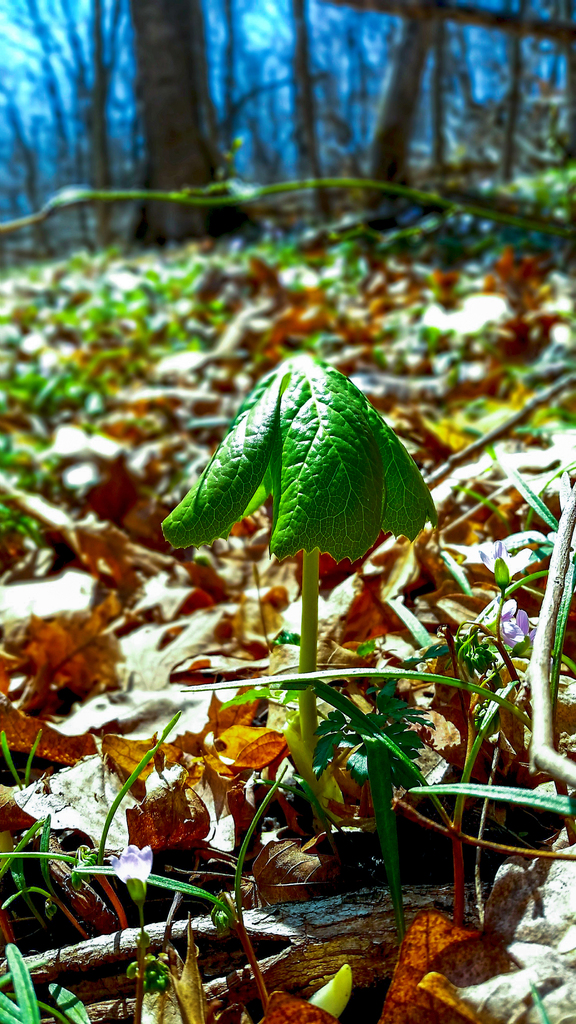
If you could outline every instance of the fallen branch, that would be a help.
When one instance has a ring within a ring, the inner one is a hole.
[[[533,729],[530,748],[531,771],[535,773],[539,769],[546,772],[556,781],[564,784],[572,790],[576,789],[576,764],[559,754],[554,747],[553,720],[550,686],[550,664],[560,606],[572,553],[571,549],[576,523],[576,486],[574,486],[561,516],[550,564],[547,583],[542,603],[527,676],[531,691]]]
[[[502,423],[464,448],[456,452],[434,471],[424,477],[428,487],[433,487],[446,478],[456,467],[465,463],[483,451],[488,445],[505,436],[518,425],[526,420],[537,408],[546,403],[566,388],[576,386],[576,372],[571,372],[562,376],[547,388],[537,393],[520,409]]]
[[[322,178],[276,183],[255,188],[239,189],[236,184],[233,192],[226,190],[226,185],[218,184],[202,189],[185,189],[181,191],[168,191],[136,189],[102,191],[77,187],[66,188],[51,198],[41,210],[26,216],[0,224],[0,236],[42,223],[59,211],[96,202],[155,201],[174,203],[187,206],[218,207],[245,205],[269,196],[320,189],[363,189],[401,197],[421,206],[445,210],[450,215],[466,214],[477,218],[507,225],[525,231],[532,231],[568,239],[576,238],[576,229],[539,218],[521,216],[473,203],[456,201],[451,198],[401,185],[394,182],[359,178]]]

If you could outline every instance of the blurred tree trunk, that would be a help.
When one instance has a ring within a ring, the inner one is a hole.
[[[0,93],[5,97],[7,119],[13,134],[16,147],[20,155],[24,169],[24,189],[30,212],[37,212],[41,207],[41,195],[38,183],[38,170],[37,155],[33,146],[28,142],[19,109],[11,94],[0,82]],[[44,257],[51,254],[51,249],[47,227],[43,222],[33,226],[33,231],[37,257]]]
[[[94,0],[93,11],[93,38],[94,72],[91,113],[92,172],[93,188],[100,190],[110,189],[111,183],[106,107],[107,102],[109,78],[104,53],[103,22],[102,0]],[[110,222],[111,208],[108,203],[96,203],[96,231],[98,248],[108,246],[110,239]]]
[[[235,75],[236,44],[234,0],[224,0],[224,8],[226,27],[226,43],[223,72],[224,78],[223,84],[224,102],[224,127],[223,136],[225,145],[230,147],[234,136],[234,97]]]
[[[566,152],[568,159],[576,159],[576,54],[573,42],[569,42],[565,45],[566,75],[566,98],[568,117],[568,126]],[[561,0],[560,16],[567,21],[573,21],[573,5],[572,0]]]
[[[433,152],[433,161],[436,170],[441,171],[444,166],[446,159],[445,132],[445,90],[446,86],[445,63],[446,33],[445,22],[440,20],[436,23],[435,42],[434,40],[435,59],[432,88],[433,122],[434,129]]]
[[[148,155],[147,188],[177,191],[186,186],[195,187],[206,185],[211,179],[214,169],[208,146],[202,132],[202,115],[197,86],[198,68],[193,69],[192,52],[192,37],[195,21],[190,0],[130,0],[134,26],[139,82]],[[204,234],[206,224],[206,208],[150,201],[144,205],[137,234],[143,240],[160,243]]]
[[[520,105],[520,95],[522,72],[522,41],[520,36],[515,36],[511,42],[510,51],[510,86],[506,104],[507,110],[503,154],[502,175],[504,181],[509,181],[513,176],[516,151],[516,135]],[[527,10],[527,0],[520,0],[520,6],[519,11],[520,17],[524,17]]]
[[[408,158],[409,146],[419,99],[421,80],[430,46],[433,39],[435,27],[433,20],[408,20],[403,29],[400,41],[392,58],[392,66],[379,111],[372,147],[370,177],[379,180],[387,180],[405,183],[408,179]],[[379,193],[374,202],[382,198]]]
[[[68,137],[66,127],[66,116],[59,81],[55,71],[52,59],[55,47],[51,32],[46,22],[42,19],[38,6],[37,0],[27,0],[27,10],[40,46],[41,54],[41,60],[47,96],[54,121],[60,153],[63,158],[67,156]]]
[[[74,129],[73,148],[73,171],[76,183],[81,184],[86,180],[85,165],[85,146],[89,128],[90,89],[88,82],[88,69],[76,19],[72,10],[70,0],[60,0],[70,48],[73,58],[72,85]],[[83,244],[88,247],[91,242],[88,220],[88,208],[81,203],[77,209],[77,213],[80,235]]]
[[[296,131],[300,160],[300,173],[303,178],[311,173],[314,178],[321,178],[321,170],[317,134],[316,102],[310,71],[309,41],[306,8],[306,0],[293,0],[293,14],[295,26],[295,40],[294,63]],[[327,193],[318,189],[316,196],[318,211],[322,216],[328,216],[330,211]]]
[[[205,26],[202,5],[202,0],[189,0],[191,13],[191,33],[190,37],[192,66],[195,82],[195,89],[200,111],[200,120],[201,132],[212,168],[217,168],[220,163],[217,119],[210,89],[208,63],[207,59]]]

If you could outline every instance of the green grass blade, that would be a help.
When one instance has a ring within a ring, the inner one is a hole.
[[[440,556],[451,574],[458,584],[463,592],[468,596],[472,596],[473,592],[467,576],[463,568],[453,557],[447,550],[441,548]]]
[[[402,598],[398,597],[396,598],[389,598],[386,602],[395,613],[410,632],[415,641],[422,647],[427,647],[434,641],[424,626],[418,619],[404,604]]]
[[[534,984],[531,981],[530,986],[534,1005],[538,1011],[540,1018],[542,1024],[551,1024],[542,1000]]]
[[[576,817],[576,799],[561,795],[545,794],[530,790],[501,786],[492,786],[470,783],[443,784],[410,788],[409,792],[420,795],[430,795],[434,793],[438,796],[448,795],[465,796],[504,802],[510,804],[530,807],[534,809],[546,811],[566,817]]]
[[[1,992],[0,994],[0,1024],[24,1024],[22,1012],[14,1002]]]
[[[386,745],[376,737],[366,736],[365,740],[369,777],[377,829],[393,905],[398,940],[402,941],[405,933],[405,929],[396,820],[395,814],[392,808],[392,798],[393,794],[390,761],[390,753]]]
[[[529,485],[514,468],[499,460],[499,464],[504,473],[508,477],[536,514],[554,531],[558,531],[558,522],[554,516],[541,499],[532,489]]]
[[[45,853],[49,853],[49,844],[51,829],[51,815],[49,814],[44,822],[40,843],[40,852]],[[56,896],[50,874],[48,859],[42,858],[40,861],[41,872],[47,889],[52,896]]]
[[[12,983],[18,1006],[21,1010],[26,1024],[40,1024],[40,1013],[33,984],[30,973],[18,948],[13,944],[9,943],[6,947],[6,959],[12,978]]]
[[[59,1009],[63,1011],[73,1024],[90,1024],[90,1019],[83,1004],[76,995],[60,985],[56,983],[50,983],[49,990],[51,995]]]

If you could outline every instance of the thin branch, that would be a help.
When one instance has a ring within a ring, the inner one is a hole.
[[[559,754],[554,747],[553,715],[550,688],[550,664],[561,601],[571,557],[571,547],[576,525],[576,486],[574,486],[560,518],[557,536],[552,554],[546,588],[540,611],[539,620],[527,675],[531,690],[533,728],[530,750],[531,771],[543,770],[557,781],[565,783],[572,790],[576,789],[576,764]]]
[[[359,178],[338,178],[334,177],[283,182],[240,191],[226,192],[226,186],[219,184],[202,188],[171,191],[137,189],[117,190],[96,190],[70,187],[53,196],[41,210],[28,216],[0,224],[0,235],[5,235],[46,220],[57,211],[95,202],[159,201],[191,206],[233,206],[244,205],[269,196],[326,188],[375,190],[401,197],[426,208],[437,207],[452,216],[463,214],[507,225],[525,231],[531,231],[572,240],[576,239],[576,228],[533,217],[525,217],[467,202],[456,201],[448,197],[412,188],[388,181]]]
[[[534,17],[523,19],[516,13],[502,13],[471,4],[455,3],[451,0],[381,0],[330,0],[331,3],[362,11],[374,11],[417,20],[446,20],[461,24],[474,24],[489,29],[494,29],[522,37],[527,36],[571,42],[576,39],[576,25],[571,21]]]
[[[547,388],[537,393],[519,410],[499,425],[450,457],[433,472],[424,477],[428,487],[433,487],[446,478],[457,467],[467,462],[474,456],[484,451],[486,446],[505,436],[518,425],[528,419],[534,410],[547,402],[566,388],[576,385],[576,372],[571,372],[563,375]]]

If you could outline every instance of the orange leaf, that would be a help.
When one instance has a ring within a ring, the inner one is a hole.
[[[106,734],[102,740],[102,753],[110,758],[119,774],[125,779],[129,777],[139,763],[155,744],[155,739],[141,740],[135,740],[123,736],[112,734]],[[183,764],[193,772],[188,781],[190,787],[200,778],[203,768],[202,759],[197,759],[183,753],[179,747],[169,743],[163,743],[159,749],[156,756],[160,755],[169,764]],[[154,763],[152,759],[142,771],[135,786],[147,779],[154,769]]]
[[[273,992],[270,997],[262,1024],[338,1024],[337,1019],[327,1012],[302,999],[296,997],[284,992]]]
[[[219,757],[224,757],[233,761],[232,769],[237,771],[247,769],[260,769],[269,764],[286,750],[286,741],[282,734],[270,729],[236,724],[222,732],[214,744]]]
[[[286,901],[303,900],[326,895],[334,890],[333,882],[340,872],[340,865],[334,855],[320,855],[303,851],[297,840],[281,840],[268,842],[257,856],[253,864],[253,873],[261,898],[267,903],[272,904]]]
[[[187,778],[186,768],[176,764],[159,775],[149,776],[147,794],[140,807],[127,808],[126,815],[130,842],[141,848],[149,844],[154,852],[170,849],[190,849],[207,836],[210,829],[210,815],[204,803],[194,791],[186,788]]]
[[[437,972],[430,972],[423,978],[418,987],[428,993],[438,1005],[438,1010],[443,1024],[482,1024],[481,1020],[472,1009],[467,1006],[459,996],[458,990],[444,975]]]
[[[14,751],[29,753],[40,728],[42,733],[36,756],[68,766],[74,765],[82,758],[96,753],[96,744],[93,736],[89,734],[78,736],[64,736],[50,726],[36,718],[29,717],[17,709],[5,695],[0,694],[0,730],[5,730],[9,748]]]
[[[468,973],[471,984],[484,978],[476,977],[472,980],[474,970],[487,968],[486,978],[508,969],[509,961],[504,962],[505,955],[484,942],[481,933],[454,926],[449,919],[436,910],[425,910],[418,914],[402,942],[399,958],[386,999],[379,1024],[463,1024],[473,1018],[446,1016],[446,1000],[442,1001],[438,996],[441,987],[433,982],[421,983],[432,971],[464,978]]]

